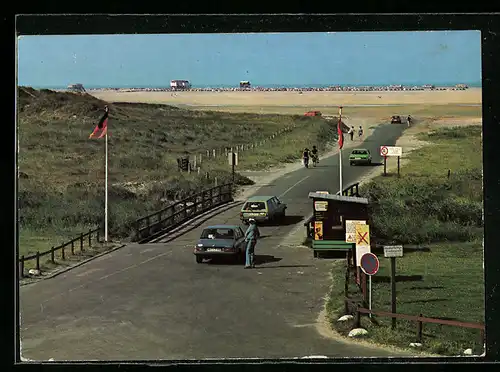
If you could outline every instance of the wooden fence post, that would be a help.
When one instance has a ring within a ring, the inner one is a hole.
[[[51,250],[51,262],[54,263],[55,263],[55,251],[54,246],[52,246],[50,252]]]
[[[39,270],[40,270],[40,253],[38,250],[36,253],[36,269]]]
[[[19,267],[20,265],[19,269],[20,277],[23,278],[24,276],[24,257],[26,256],[22,255],[20,260],[19,263]]]
[[[61,249],[61,256],[62,260],[65,260],[65,246],[63,245]]]
[[[423,327],[423,323],[420,319],[418,322],[417,320],[417,340],[420,344],[422,340]],[[422,315],[420,312],[419,317],[422,317]]]
[[[84,250],[83,239],[84,241],[83,233],[81,233],[80,236],[80,251],[83,252]]]
[[[100,241],[100,226],[96,233],[96,238],[98,244]]]
[[[74,241],[72,241],[71,244],[71,254],[74,255]]]
[[[88,237],[88,243],[89,247],[91,247],[91,243],[92,245],[91,240],[92,230],[90,229],[89,228]]]
[[[359,310],[359,304],[356,310],[355,325],[356,328],[360,328],[361,324],[361,314]]]

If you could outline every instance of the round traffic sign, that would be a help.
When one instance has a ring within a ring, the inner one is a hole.
[[[376,255],[372,253],[365,253],[361,258],[360,264],[361,268],[365,274],[369,275],[373,275],[377,273],[379,268],[379,261]]]
[[[380,154],[383,156],[386,156],[388,154],[388,150],[387,146],[381,146],[380,150]]]

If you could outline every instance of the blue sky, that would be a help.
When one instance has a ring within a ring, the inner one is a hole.
[[[479,31],[441,31],[437,32],[397,32],[233,34],[80,35],[48,36],[22,36],[18,38],[18,84],[36,87],[57,87],[79,82],[88,87],[97,86],[117,87],[126,86],[168,86],[171,79],[187,79],[195,86],[208,86],[237,85],[240,80],[250,80],[253,86],[278,85],[353,84],[472,83],[481,82],[481,36]]]

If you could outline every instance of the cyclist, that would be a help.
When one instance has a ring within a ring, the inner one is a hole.
[[[308,167],[309,159],[310,150],[307,148],[305,148],[303,152],[303,162],[305,167]]]

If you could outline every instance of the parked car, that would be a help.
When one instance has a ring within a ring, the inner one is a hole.
[[[400,116],[398,115],[394,115],[396,116],[392,116],[391,120],[391,124],[402,124],[402,121]]]
[[[349,157],[350,165],[365,164],[366,164],[370,165],[372,161],[372,158],[369,150],[367,149],[353,149]]]
[[[319,111],[309,111],[305,113],[304,116],[322,116],[322,113]]]
[[[242,207],[240,213],[240,218],[244,224],[248,224],[248,219],[252,218],[259,222],[275,221],[284,219],[287,205],[279,200],[277,196],[254,196],[249,198]]]
[[[243,259],[246,248],[246,245],[244,239],[244,233],[241,227],[233,225],[216,225],[212,226],[208,226],[204,228],[194,249],[194,253],[197,263],[202,263],[204,259],[211,259],[215,257],[228,256],[232,256],[238,260]]]

